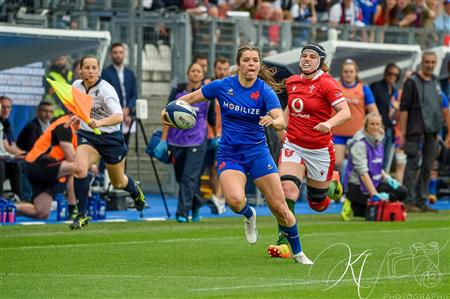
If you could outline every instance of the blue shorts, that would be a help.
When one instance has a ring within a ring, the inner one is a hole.
[[[347,136],[333,135],[333,143],[335,144],[346,145],[348,140],[352,138],[354,136]]]
[[[240,171],[246,175],[250,175],[253,180],[266,175],[273,173],[278,173],[277,167],[268,149],[261,151],[257,154],[249,156],[247,160],[240,159],[236,159],[240,155],[217,155],[217,165],[218,175],[220,176],[223,171],[230,169]],[[247,156],[246,154],[241,156]]]
[[[103,133],[103,131],[101,135],[96,135],[93,133],[81,130],[77,132],[78,138],[78,145],[86,144],[89,145],[98,151],[100,155],[104,160],[106,164],[114,165],[119,163],[126,157],[127,153],[127,149],[122,132],[119,131],[111,133]]]

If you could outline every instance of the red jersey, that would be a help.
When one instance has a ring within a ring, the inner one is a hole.
[[[288,102],[289,116],[287,132],[287,138],[290,142],[302,147],[312,149],[317,149],[326,147],[330,144],[332,136],[330,132],[324,133],[313,129],[318,123],[326,121],[332,117],[333,106],[345,101],[342,91],[339,88],[336,81],[329,75],[320,71],[313,79],[305,79],[300,75],[294,75],[288,78],[286,82],[286,90],[288,97]]]

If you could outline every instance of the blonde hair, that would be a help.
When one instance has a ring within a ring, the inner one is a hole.
[[[364,131],[368,132],[367,131],[367,128],[369,119],[373,117],[378,117],[381,121],[381,131],[380,133],[384,134],[384,126],[382,121],[382,117],[380,113],[375,111],[373,111],[365,115],[363,125]]]

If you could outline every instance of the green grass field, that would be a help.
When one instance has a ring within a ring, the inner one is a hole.
[[[252,247],[245,242],[242,218],[205,219],[200,223],[179,224],[174,221],[155,222],[103,223],[90,223],[87,229],[80,231],[69,231],[67,224],[61,225],[16,226],[0,227],[1,237],[1,273],[0,298],[218,298],[416,298],[450,298],[450,243],[450,211],[442,211],[437,214],[412,214],[405,223],[368,223],[363,221],[341,222],[337,215],[319,215],[301,216],[300,226],[303,249],[310,258],[315,259],[315,265],[311,267],[295,264],[292,259],[273,259],[266,256],[266,246],[275,241],[276,227],[274,217],[258,217],[259,241]],[[350,260],[347,244],[352,251]],[[411,245],[418,249],[411,252]]]

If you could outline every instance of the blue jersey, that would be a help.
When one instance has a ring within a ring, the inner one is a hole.
[[[212,99],[216,98],[220,105],[222,124],[222,135],[220,143],[220,151],[232,153],[238,151],[247,150],[251,147],[260,144],[265,145],[265,137],[264,128],[258,124],[261,116],[265,116],[267,112],[273,109],[281,108],[278,98],[273,89],[262,80],[258,78],[251,88],[244,87],[240,84],[237,75],[219,80],[216,80],[202,87],[202,92],[205,98]]]

